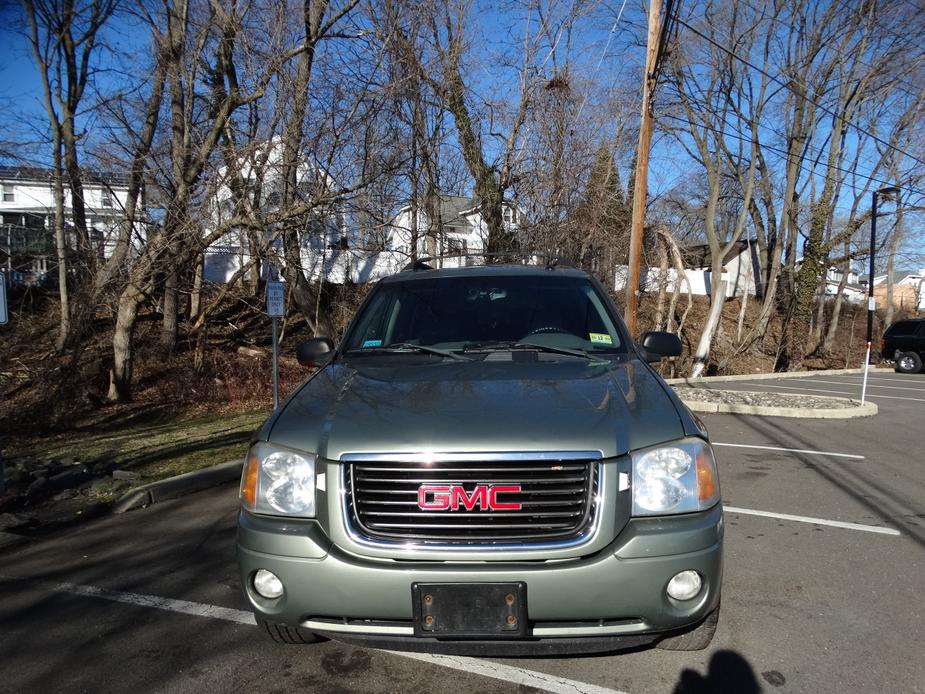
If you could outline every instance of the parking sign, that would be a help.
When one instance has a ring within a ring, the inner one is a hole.
[[[266,288],[267,312],[268,316],[273,317],[281,317],[285,315],[284,287],[284,283],[272,281],[267,283]]]
[[[0,272],[0,325],[5,325],[8,321],[7,299],[6,292],[6,278],[5,273]]]

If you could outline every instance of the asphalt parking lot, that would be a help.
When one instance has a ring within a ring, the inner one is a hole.
[[[840,420],[789,419],[720,414],[703,416],[716,445],[727,523],[722,615],[714,642],[707,651],[686,653],[650,650],[594,657],[492,660],[384,652],[328,642],[312,647],[277,646],[264,638],[251,623],[239,588],[234,559],[236,487],[227,485],[123,515],[103,518],[60,535],[0,552],[0,692],[189,692],[490,692],[751,692],[925,692],[925,465],[921,440],[925,406],[925,375],[906,376],[878,370],[871,378],[867,396],[881,408],[877,417]],[[799,391],[859,398],[860,375],[838,375],[714,384],[717,389]]]

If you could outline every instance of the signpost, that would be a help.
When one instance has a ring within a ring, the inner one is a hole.
[[[6,278],[5,273],[0,272],[0,325],[5,325],[8,321],[7,299],[6,292]],[[0,450],[0,493],[5,492],[5,465],[2,456],[2,450]]]
[[[267,313],[272,322],[272,361],[273,383],[273,401],[274,411],[279,405],[279,382],[278,359],[278,337],[277,322],[285,313],[285,284],[278,281],[268,281],[266,287],[266,295]]]
[[[0,272],[0,325],[5,325],[8,321],[7,297],[6,294],[6,278],[5,273]]]

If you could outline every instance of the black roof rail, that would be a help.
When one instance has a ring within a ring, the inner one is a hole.
[[[546,269],[553,270],[559,267],[575,268],[579,266],[566,256],[556,255],[551,255],[544,251],[533,251],[521,249],[513,251],[479,252],[457,252],[423,257],[410,261],[400,271],[421,271],[437,269],[430,263],[445,259],[480,258],[488,259],[493,258],[499,258],[504,259],[508,262],[513,262],[514,258],[519,258],[523,264],[529,264],[532,257],[537,259],[537,265],[545,264]]]
[[[435,269],[424,261],[433,260],[432,258],[424,258],[411,261],[401,268],[401,272],[410,271],[415,271],[432,270]]]

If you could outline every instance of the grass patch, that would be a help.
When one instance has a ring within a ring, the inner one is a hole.
[[[5,454],[12,461],[23,458],[53,459],[72,458],[85,464],[98,477],[117,469],[137,472],[140,477],[136,484],[146,483],[237,459],[243,459],[250,436],[270,413],[269,409],[262,408],[241,413],[210,415],[184,419],[161,414],[152,419],[103,423],[52,436],[32,437],[18,441]]]

